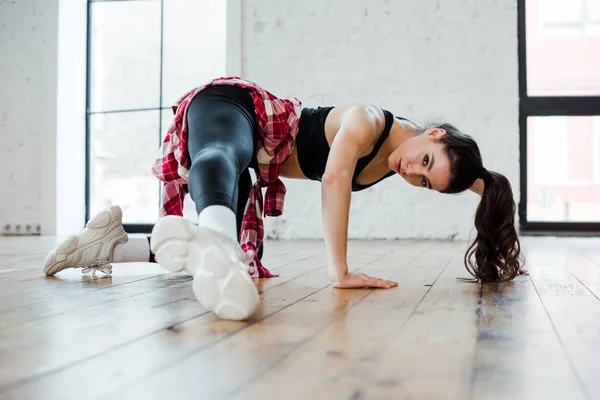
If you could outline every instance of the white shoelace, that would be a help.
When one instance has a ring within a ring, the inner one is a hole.
[[[82,274],[87,274],[91,273],[91,277],[96,277],[96,272],[100,272],[108,276],[112,274],[112,265],[108,264],[100,266],[92,266],[82,267]]]

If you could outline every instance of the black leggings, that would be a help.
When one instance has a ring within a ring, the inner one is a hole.
[[[188,179],[189,194],[195,203],[198,214],[207,206],[218,205],[227,207],[236,213],[239,227],[252,183],[249,171],[254,155],[254,140],[256,129],[256,120],[253,101],[247,90],[232,86],[220,85],[207,88],[198,94],[191,103],[187,111],[188,134],[188,147],[191,163]]]
[[[197,214],[208,206],[219,205],[227,207],[236,214],[237,234],[239,235],[246,205],[252,185],[249,167],[256,167],[254,144],[257,127],[254,104],[250,93],[245,89],[227,85],[219,85],[207,88],[196,95],[187,110],[188,136],[188,150],[191,161],[188,179],[188,186],[191,198],[195,202]],[[262,243],[257,255],[262,258],[263,247]]]

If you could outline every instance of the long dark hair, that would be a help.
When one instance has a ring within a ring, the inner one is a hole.
[[[480,282],[506,281],[511,280],[517,275],[521,265],[520,254],[520,243],[515,226],[515,216],[516,208],[511,185],[507,178],[499,173],[486,170],[483,166],[481,154],[477,144],[471,137],[461,132],[453,125],[445,123],[429,126],[445,130],[447,134],[436,140],[443,144],[451,166],[449,186],[441,193],[458,193],[469,189],[479,177],[484,181],[484,189],[475,217],[475,227],[478,235],[470,245],[464,257],[465,268]]]

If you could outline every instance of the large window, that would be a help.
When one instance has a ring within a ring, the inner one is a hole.
[[[87,218],[109,205],[120,205],[124,212],[124,222],[129,231],[145,231],[159,216],[160,184],[152,175],[150,169],[173,114],[170,106],[185,92],[213,78],[227,74],[227,19],[229,2],[224,0],[92,0],[88,2],[88,93],[87,116]]]
[[[532,231],[600,231],[600,0],[519,0],[520,127],[521,131],[521,198],[519,209],[522,229]]]

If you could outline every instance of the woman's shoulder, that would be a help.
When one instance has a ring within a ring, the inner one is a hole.
[[[375,143],[387,125],[387,119],[382,109],[373,105],[358,103],[348,103],[346,104],[336,105],[330,112],[325,123],[325,130],[328,141],[330,144],[344,126],[344,130],[352,131],[354,136],[358,136],[362,137],[368,147]]]
[[[344,103],[333,107],[331,112],[337,115],[342,119],[346,118],[355,120],[357,119],[367,119],[375,122],[384,121],[386,117],[385,114],[387,111],[375,105],[363,103]]]

